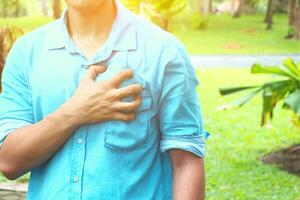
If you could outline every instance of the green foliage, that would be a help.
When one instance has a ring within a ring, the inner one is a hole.
[[[198,12],[193,12],[191,15],[190,19],[193,23],[193,28],[197,30],[206,30],[208,28],[209,24],[209,17],[211,16],[207,15],[204,15]]]
[[[126,7],[134,12],[139,14],[140,12],[140,7],[141,3],[145,0],[122,0],[122,2]]]
[[[161,1],[153,0],[123,0],[124,4],[130,9],[138,13],[141,13],[149,18],[155,23],[156,23],[168,32],[169,28],[170,23],[174,16],[178,14],[183,11],[186,5],[186,1],[184,0],[159,0]]]
[[[259,86],[255,86],[232,88],[220,89],[220,95],[226,95],[250,89],[254,90],[247,95],[235,101],[230,105],[235,106],[242,106],[249,101],[258,94],[262,92],[263,105],[261,121],[261,125],[266,125],[273,116],[273,112],[278,102],[283,101],[283,108],[289,109],[299,116],[300,116],[300,62],[297,66],[290,58],[284,61],[282,66],[263,66],[259,64],[254,64],[251,69],[251,74],[269,74],[278,76],[282,79],[269,82],[265,83]]]
[[[0,17],[12,17],[12,16],[16,17],[20,16],[24,16],[26,13],[25,3],[24,0],[0,0]]]
[[[16,39],[21,35],[23,34],[23,30],[17,27],[13,27],[5,26],[0,28],[0,76],[2,73],[2,71],[5,64],[5,62],[7,55]],[[0,84],[1,82],[1,77],[0,79]],[[1,90],[1,85],[0,87],[0,92]]]

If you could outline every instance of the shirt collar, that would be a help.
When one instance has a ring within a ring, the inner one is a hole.
[[[115,0],[117,10],[117,14],[110,33],[108,38],[104,45],[112,50],[121,51],[128,50],[132,50],[136,49],[136,29],[134,21],[133,14],[122,5],[119,0]],[[73,42],[67,30],[66,19],[67,9],[65,9],[60,18],[55,25],[51,30],[48,35],[47,42],[48,49],[51,50],[63,48],[72,48]]]

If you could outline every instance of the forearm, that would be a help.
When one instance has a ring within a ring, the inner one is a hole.
[[[188,157],[182,156],[182,152],[181,150],[175,150],[172,157],[173,173],[173,196],[174,200],[179,200],[183,199],[188,200],[203,200],[205,195],[205,182],[204,163],[203,159],[195,156],[188,152],[183,153],[185,154],[189,154]],[[181,152],[176,154],[176,151]]]
[[[66,115],[64,111],[60,109],[49,115],[39,122],[35,124],[15,130],[15,131],[9,134],[3,143],[0,149],[0,168],[3,173],[7,178],[11,179],[15,179],[22,175],[26,173],[31,169],[45,162],[59,149],[78,127],[76,123],[75,119],[68,115]]]

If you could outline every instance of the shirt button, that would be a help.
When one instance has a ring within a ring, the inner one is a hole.
[[[78,144],[82,144],[83,140],[80,138],[77,140]]]
[[[78,176],[74,176],[73,180],[74,182],[78,182],[79,179]]]

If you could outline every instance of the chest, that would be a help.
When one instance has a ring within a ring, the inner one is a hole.
[[[96,82],[98,83],[104,80],[110,79],[121,71],[129,68],[134,71],[134,79],[123,82],[120,86],[125,86],[134,82],[140,83],[144,86],[145,90],[144,92],[152,96],[154,91],[153,82],[155,75],[152,70],[153,68],[147,65],[146,61],[136,54],[127,51],[119,52],[112,52],[106,55],[100,56],[96,59],[92,61],[87,61],[84,57],[77,53],[72,54],[64,50],[57,50],[53,51],[48,51],[42,52],[32,58],[32,64],[29,76],[29,85],[31,86],[33,103],[36,111],[37,118],[40,119],[55,110],[72,96],[77,88],[82,78],[87,72],[88,66],[94,64],[107,66],[107,70],[96,78]]]

